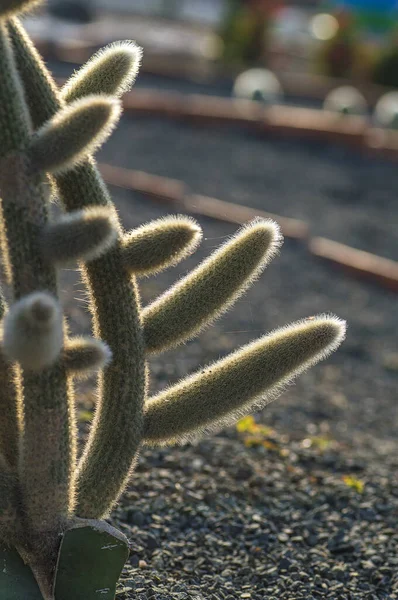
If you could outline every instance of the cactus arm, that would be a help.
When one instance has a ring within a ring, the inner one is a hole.
[[[59,173],[67,170],[79,162],[83,162],[85,158],[102,144],[109,135],[120,115],[121,108],[119,102],[110,97],[96,95],[78,100],[61,110],[51,119],[44,124],[35,134],[27,151],[30,160],[33,167],[42,172]]]
[[[113,212],[106,208],[92,208],[80,211],[74,211],[58,218],[56,222],[48,225],[43,231],[41,241],[43,254],[54,263],[60,265],[67,265],[78,259],[88,261],[97,258],[115,243],[117,236],[117,229],[114,225],[113,218]]]
[[[24,154],[31,138],[31,126],[10,43],[4,23],[0,21],[0,161],[0,187],[2,199],[2,216],[7,246],[8,276],[12,283],[15,301],[39,289],[44,289],[57,296],[57,283],[55,270],[42,260],[40,252],[40,231],[47,222],[47,211],[41,177],[32,173]],[[61,365],[55,365],[39,373],[21,371],[20,384],[24,391],[23,421],[24,425],[21,434],[19,465],[19,478],[23,493],[24,511],[31,527],[39,531],[52,528],[69,514],[73,500],[73,472],[75,465],[75,430],[70,407],[66,375]]]
[[[18,18],[14,17],[8,21],[8,28],[14,49],[16,63],[25,88],[30,91],[26,96],[26,102],[28,106],[34,130],[39,128],[54,115],[56,114],[60,107],[57,97],[58,89],[53,79],[45,68],[38,69],[36,65],[42,63],[42,59],[20,23]]]
[[[131,273],[141,277],[155,274],[178,263],[194,251],[201,240],[202,234],[201,230],[197,223],[191,218],[178,215],[162,218],[143,225],[123,237],[123,257],[126,267]]]
[[[112,43],[98,51],[91,58],[82,68],[75,72],[62,89],[63,100],[68,103],[92,94],[105,94],[119,97],[129,89],[136,79],[141,61],[142,49],[131,41],[122,41]]]
[[[122,249],[122,229],[118,224],[118,240],[113,248],[99,258],[82,267],[83,276],[89,290],[95,335],[105,342],[111,350],[113,358],[111,363],[99,377],[99,391],[96,412],[89,437],[78,468],[78,490],[76,514],[86,518],[98,518],[108,513],[124,488],[129,477],[142,440],[143,406],[146,389],[146,375],[144,349],[139,310],[139,297],[135,282],[124,265]],[[38,118],[38,112],[47,121],[64,105],[56,94],[43,64],[20,25],[13,19],[10,30],[21,76],[27,86],[32,78],[36,77],[36,84],[30,88],[30,107],[36,127],[42,125]],[[106,188],[99,174],[93,159],[89,159],[73,169],[56,177],[56,183],[60,197],[66,209],[71,211],[93,206],[105,206],[114,209]],[[118,306],[123,306],[123,312],[114,308]]]
[[[81,379],[86,377],[102,369],[110,363],[112,357],[111,352],[107,345],[101,341],[93,338],[76,337],[68,340],[65,345],[62,358],[65,364],[68,374],[76,378]]]
[[[278,330],[247,345],[217,362],[165,390],[147,401],[145,411],[145,424],[144,435],[145,443],[152,445],[163,445],[190,440],[205,432],[209,432],[231,423],[237,418],[263,406],[272,400],[299,374],[331,353],[343,341],[346,325],[335,317],[321,316],[312,320],[303,321]]]
[[[99,376],[99,398],[90,436],[80,462],[78,472],[79,492],[76,513],[87,518],[99,518],[107,515],[125,487],[134,465],[134,460],[142,441],[143,413],[143,404],[146,391],[146,372],[144,360],[144,349],[139,315],[138,292],[122,267],[120,247],[89,264],[85,273],[86,283],[96,299],[94,319],[95,332],[109,347],[112,353],[112,361]],[[123,311],[115,310],[115,306],[123,305]],[[107,268],[103,270],[100,263],[105,264]]]
[[[146,348],[149,353],[162,351],[181,343],[194,336],[228,309],[245,290],[252,284],[275,254],[281,244],[281,237],[278,226],[273,221],[257,219],[247,225],[190,273],[143,310],[143,323]]]
[[[0,159],[12,153],[20,151],[26,146],[30,139],[30,123],[28,110],[24,100],[23,91],[14,63],[12,52],[4,22],[0,18],[0,71],[1,75],[0,96],[0,106],[2,107],[0,137]]]

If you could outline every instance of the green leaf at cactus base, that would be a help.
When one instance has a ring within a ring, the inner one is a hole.
[[[25,565],[22,559],[14,548],[8,548],[0,543],[0,596],[1,600],[42,600],[42,596],[37,583],[29,566]]]
[[[114,600],[116,592],[117,583],[129,553],[128,544],[120,532],[114,535],[107,531],[93,526],[88,526],[69,530],[64,534],[60,549],[55,579],[55,600],[108,600]]]

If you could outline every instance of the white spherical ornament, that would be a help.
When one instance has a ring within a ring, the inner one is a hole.
[[[382,96],[379,100],[376,106],[374,115],[376,123],[379,126],[388,128],[393,129],[398,129],[398,92],[392,91]]]
[[[248,99],[261,102],[265,104],[274,104],[282,101],[283,97],[283,91],[280,83],[276,76],[268,69],[254,68],[242,73],[236,78],[233,89],[233,93],[236,98]]]
[[[362,116],[367,114],[368,110],[368,105],[363,95],[354,86],[341,86],[331,91],[326,97],[323,106],[324,110],[346,115],[357,115]]]

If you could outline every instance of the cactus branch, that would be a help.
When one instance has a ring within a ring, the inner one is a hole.
[[[97,258],[107,251],[117,240],[117,226],[114,222],[114,212],[104,207],[93,207],[84,210],[71,212],[58,218],[56,222],[48,225],[42,233],[41,243],[44,256],[55,265],[67,265],[78,259],[86,262]]]
[[[143,321],[146,350],[151,353],[162,351],[181,343],[194,336],[228,309],[259,275],[280,247],[282,240],[278,225],[270,220],[257,219],[247,225],[190,273],[143,310]]]
[[[109,364],[112,358],[111,352],[107,345],[99,340],[93,338],[79,337],[69,339],[65,345],[62,359],[68,374],[80,379],[87,377],[103,368]]]
[[[339,346],[345,335],[345,323],[334,317],[322,316],[296,323],[276,331],[239,349],[225,358],[186,378],[148,400],[145,409],[145,426],[144,435],[145,443],[152,445],[163,445],[186,442],[205,432],[213,431],[233,422],[240,417],[264,406],[276,397],[298,375],[327,356]]]
[[[22,81],[24,82],[24,88],[30,91],[26,96],[26,102],[28,106],[31,119],[35,130],[41,127],[58,112],[61,106],[57,99],[58,89],[53,79],[46,69],[39,69],[35,66],[42,63],[42,59],[22,26],[17,18],[13,18],[8,21],[8,29],[14,50],[17,67]]]
[[[97,52],[91,58],[82,68],[75,72],[62,89],[62,96],[65,102],[69,103],[92,94],[105,94],[119,97],[131,87],[137,77],[143,50],[132,41],[122,41],[110,44]]]
[[[123,238],[123,259],[127,269],[137,276],[153,275],[171,266],[175,265],[190,254],[195,251],[202,237],[201,229],[193,219],[179,215],[175,217],[167,217],[156,220],[137,228]]]
[[[34,169],[41,172],[60,173],[83,161],[86,157],[100,146],[110,134],[120,115],[121,108],[119,103],[109,97],[89,96],[75,102],[66,108],[60,111],[36,133],[28,150],[28,155]]]
[[[0,19],[0,71],[1,75],[0,84],[0,105],[2,108],[2,115],[0,133],[0,159],[7,156],[12,153],[20,151],[26,146],[30,138],[30,120],[28,111],[25,103],[23,91],[17,72],[12,51],[5,24]]]

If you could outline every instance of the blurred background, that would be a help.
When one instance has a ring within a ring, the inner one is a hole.
[[[50,0],[45,17],[29,19],[28,28],[37,37],[56,40],[66,39],[77,44],[102,44],[108,39],[133,38],[146,47],[146,55],[172,53],[175,60],[183,60],[219,62],[235,70],[252,64],[264,66],[276,71],[312,74],[349,79],[358,83],[370,82],[387,86],[398,86],[398,0],[115,0],[111,3],[106,0]]]
[[[195,446],[180,449],[146,451],[135,479],[144,491],[128,498],[150,520],[153,515],[169,515],[174,496],[160,492],[158,478],[169,469],[167,477],[196,491],[191,500],[184,495],[184,511],[188,503],[187,521],[218,537],[212,551],[210,543],[194,537],[194,546],[211,557],[205,569],[225,582],[229,578],[219,557],[227,535],[216,530],[221,516],[195,518],[208,480],[215,486],[208,506],[225,496],[226,521],[231,521],[231,507],[240,506],[243,514],[251,501],[259,514],[269,516],[272,528],[256,547],[247,545],[248,517],[241,538],[234,533],[225,552],[235,556],[233,597],[257,599],[283,597],[260,582],[269,580],[274,567],[254,583],[238,570],[245,564],[263,569],[285,557],[298,562],[297,572],[311,572],[308,561],[319,561],[322,587],[292,596],[310,598],[398,598],[397,560],[398,458],[398,314],[397,310],[398,210],[398,0],[52,0],[40,11],[24,20],[54,75],[62,82],[100,47],[116,40],[134,39],[144,50],[142,69],[131,92],[125,96],[125,110],[120,123],[97,157],[103,172],[120,173],[107,182],[126,231],[167,214],[186,213],[188,200],[205,235],[197,253],[156,277],[139,280],[143,306],[153,300],[234,234],[242,221],[242,204],[254,213],[270,212],[280,224],[285,217],[301,220],[312,236],[325,238],[354,249],[378,255],[391,273],[390,287],[368,279],[358,279],[309,252],[308,239],[286,238],[281,252],[252,287],[223,318],[186,345],[150,359],[152,393],[254,339],[288,323],[320,313],[333,313],[348,321],[348,337],[335,354],[305,374],[255,418],[271,428],[259,445],[243,442],[233,427]],[[64,305],[73,333],[89,333],[91,325],[86,292],[74,269],[63,271]],[[175,576],[179,585],[192,577],[180,562],[178,546],[165,558],[168,574],[176,556]],[[181,539],[184,549],[187,535],[177,500],[175,524],[162,536]],[[328,553],[311,554],[334,537],[344,542],[325,568]],[[232,112],[236,117],[242,105],[259,128],[227,119]],[[309,522],[311,551],[300,547],[294,523],[304,524],[300,535],[306,537]],[[96,393],[86,390],[83,419],[92,416]],[[325,592],[325,580],[343,567],[349,574]],[[361,143],[348,143],[350,136],[327,135],[345,125]],[[293,127],[261,128],[270,117]],[[199,207],[217,208],[219,218],[209,218]],[[373,152],[369,139],[386,148],[392,152]],[[374,556],[385,571],[378,573],[368,560]],[[187,596],[161,596],[167,598],[200,597],[185,588]],[[149,562],[157,557],[150,552],[138,555]],[[156,466],[154,476],[147,476],[147,464]],[[323,136],[311,135],[311,127],[325,131]],[[149,181],[158,193],[144,193]],[[278,536],[283,522],[289,535]],[[192,472],[203,468],[203,479]],[[297,123],[305,116],[306,128]],[[305,507],[292,518],[297,506]],[[167,193],[178,202],[167,202]]]
[[[184,204],[165,203],[163,185],[175,195],[218,207],[216,198],[236,205],[304,221],[312,236],[321,236],[392,261],[398,260],[397,150],[398,98],[398,0],[123,0],[51,0],[24,21],[57,79],[65,79],[99,48],[116,40],[133,39],[144,48],[143,66],[127,102],[140,102],[141,111],[126,110],[121,122],[98,156],[101,166],[126,169],[125,176],[137,182],[137,171],[154,176],[162,201],[114,180],[110,190],[126,228],[136,227],[149,220],[169,213],[186,212]],[[370,281],[359,281],[315,258],[308,250],[307,242],[286,239],[281,255],[269,267],[265,275],[221,322],[187,345],[152,361],[154,391],[271,329],[316,313],[332,312],[349,321],[349,334],[340,351],[324,366],[309,372],[278,402],[265,409],[264,419],[283,433],[305,435],[307,431],[335,436],[355,446],[360,453],[370,445],[383,458],[396,447],[398,424],[396,389],[398,370],[396,293]],[[203,106],[203,96],[220,116],[230,108],[233,95],[249,99],[263,108],[281,105],[284,120],[296,120],[297,110],[307,110],[316,127],[317,117],[333,110],[342,119],[348,114],[358,118],[356,127],[387,129],[396,150],[393,157],[368,152],[329,138],[308,139],[298,131],[294,137],[273,131],[262,134],[232,124],[178,117],[172,107]],[[223,207],[218,221],[196,212],[195,216],[203,227],[204,239],[200,250],[180,266],[141,283],[143,302],[149,302],[216,248],[239,227]],[[79,305],[74,302],[79,283],[65,280],[66,307],[77,332],[91,327],[83,289]],[[145,101],[161,108],[164,101],[170,110],[144,112]]]

